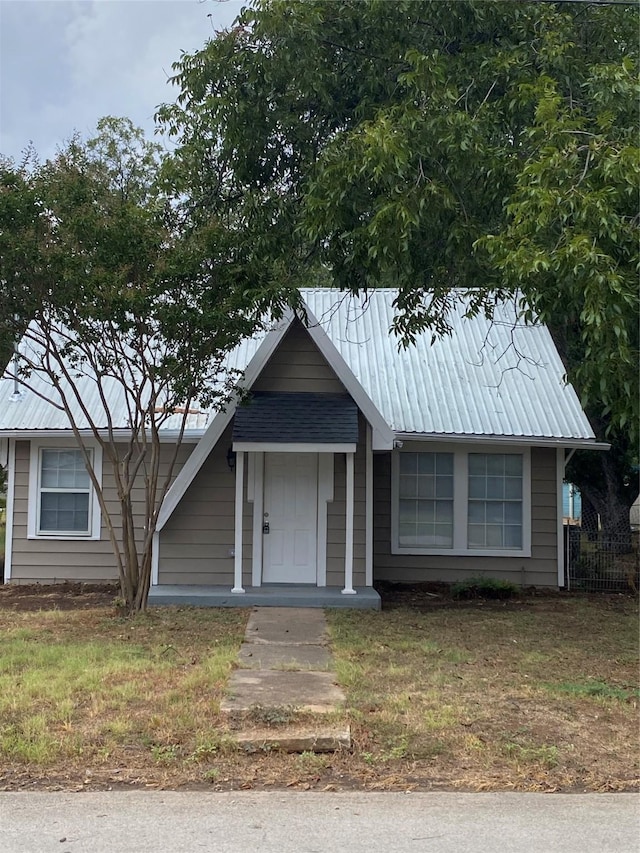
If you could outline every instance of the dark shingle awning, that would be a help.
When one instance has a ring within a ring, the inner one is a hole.
[[[353,451],[358,439],[358,408],[349,395],[310,393],[289,393],[256,393],[245,403],[238,406],[235,414],[233,430],[233,441],[235,449],[250,449],[245,445],[256,445],[255,449],[259,451],[258,445],[288,444],[311,445],[353,445]]]

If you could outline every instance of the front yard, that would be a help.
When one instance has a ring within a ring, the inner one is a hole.
[[[456,604],[450,601],[423,599],[389,607],[382,612],[329,612],[338,679],[349,696],[345,716],[352,728],[354,750],[332,755],[243,754],[234,747],[226,721],[219,715],[219,702],[242,638],[247,612],[224,609],[157,609],[135,620],[122,620],[106,602],[106,593],[43,591],[28,596],[0,586],[0,789],[31,787],[99,788],[127,786],[170,787],[205,785],[218,789],[284,786],[330,790],[351,787],[384,789],[435,788],[470,790],[628,790],[638,785],[638,610],[630,597],[529,596],[510,602]],[[62,604],[70,609],[24,610],[25,599],[39,608]]]

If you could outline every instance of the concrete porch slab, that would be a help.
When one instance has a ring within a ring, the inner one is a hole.
[[[223,714],[246,714],[256,706],[268,708],[277,708],[290,707],[302,712],[322,714],[334,711],[345,702],[345,694],[335,683],[335,675],[330,672],[317,672],[262,670],[235,670],[231,676],[228,688],[228,695],[221,702],[220,709]]]
[[[324,646],[298,644],[294,645],[252,642],[242,644],[238,660],[241,667],[250,669],[263,670],[303,670],[320,671],[327,670],[331,661],[330,653]]]
[[[148,600],[149,605],[154,606],[168,605],[206,607],[293,607],[320,608],[381,609],[381,600],[379,595],[372,587],[356,587],[356,595],[343,595],[339,587],[290,586],[285,585],[254,587],[246,587],[245,593],[232,594],[228,586],[176,585],[160,585],[151,587]]]

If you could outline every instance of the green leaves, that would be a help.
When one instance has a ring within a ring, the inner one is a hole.
[[[232,29],[175,65],[179,104],[161,109],[161,118],[178,138],[177,166],[194,221],[214,210],[234,224],[238,265],[256,273],[259,293],[277,301],[316,269],[330,269],[336,286],[354,291],[384,284],[401,288],[395,329],[407,343],[422,328],[446,332],[451,287],[474,288],[476,309],[490,311],[497,290],[521,290],[527,308],[570,336],[568,370],[584,401],[605,413],[610,424],[638,422],[637,396],[625,392],[637,354],[637,325],[638,169],[637,8],[568,4],[460,2],[264,2],[244,11]]]

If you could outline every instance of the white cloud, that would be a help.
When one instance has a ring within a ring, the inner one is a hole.
[[[61,0],[57,2],[6,0],[0,3],[1,56],[0,75],[0,153],[15,157],[31,138],[42,159],[51,156],[57,146],[77,130],[83,134],[90,133],[102,115],[127,116],[151,134],[155,109],[161,102],[173,100],[178,92],[166,82],[181,51],[191,52],[203,46],[216,30],[228,26],[246,3],[235,0],[225,2],[186,0]]]

